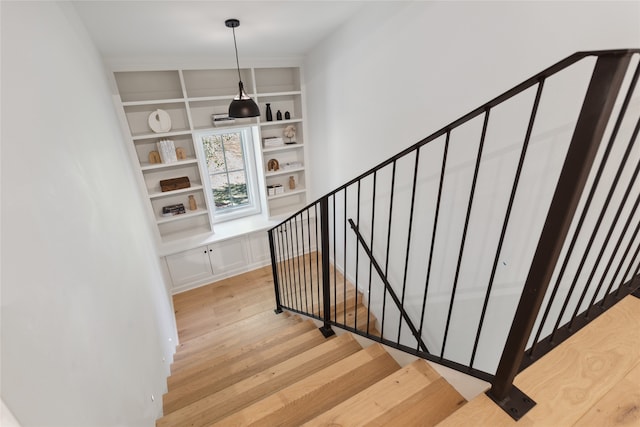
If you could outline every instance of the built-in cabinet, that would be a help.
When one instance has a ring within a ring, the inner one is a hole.
[[[266,229],[278,220],[305,206],[308,199],[306,148],[309,142],[305,140],[303,91],[300,68],[293,67],[277,67],[245,68],[240,71],[245,90],[259,105],[262,116],[228,122],[213,122],[212,115],[227,114],[229,104],[237,92],[238,76],[236,69],[192,69],[115,71],[116,103],[124,127],[129,135],[129,151],[138,174],[140,187],[148,207],[149,217],[157,233],[159,252],[164,255],[162,260],[173,294],[268,264],[270,259]],[[206,170],[203,166],[202,151],[198,149],[196,137],[201,131],[251,126],[259,141],[254,147],[262,210],[259,219],[231,227],[215,223],[207,193]],[[157,162],[158,142],[169,139],[180,156],[173,162]],[[189,187],[162,191],[160,181],[188,177]],[[163,207],[183,204],[186,212],[175,215],[163,214]],[[288,126],[294,126],[296,137],[288,138],[283,134]],[[282,145],[264,144],[264,139],[282,138]],[[272,111],[273,120],[267,120],[267,103]],[[153,115],[159,120],[154,123],[149,119]],[[196,209],[190,209],[190,201],[196,205]],[[277,162],[278,170],[269,167]],[[278,188],[277,193],[267,188]]]
[[[242,235],[234,238],[189,249],[165,256],[166,267],[171,280],[172,292],[179,292],[257,268],[267,265],[270,261],[270,256],[267,233],[263,231]]]
[[[206,193],[205,179],[199,167],[199,152],[196,148],[195,134],[201,131],[250,125],[255,126],[261,141],[268,138],[282,138],[287,144],[278,147],[258,145],[255,159],[263,173],[259,175],[259,192],[267,211],[262,214],[267,218],[281,218],[303,207],[308,200],[303,111],[303,93],[299,67],[243,68],[241,74],[245,88],[259,105],[261,117],[237,120],[228,124],[212,123],[212,115],[227,114],[229,104],[237,91],[237,69],[184,69],[153,71],[118,71],[114,73],[123,120],[130,136],[130,150],[135,165],[139,170],[151,218],[157,231],[160,244],[169,243],[203,234],[215,233],[214,217]],[[150,161],[150,153],[158,151],[157,142],[170,139],[176,149],[180,149],[183,159],[172,163],[154,163]],[[168,116],[172,127],[156,132],[152,130],[149,118],[156,110],[163,110]],[[191,187],[161,192],[160,181],[180,177],[188,177]],[[183,203],[187,213],[163,217],[163,207]],[[295,138],[284,138],[284,130],[289,124],[295,127]],[[276,171],[268,169],[269,162],[273,158],[281,167]],[[273,112],[273,121],[267,121],[267,103]],[[188,210],[190,195],[196,204],[198,209]],[[267,191],[271,186],[279,186],[278,193]],[[277,121],[278,110],[283,117]]]

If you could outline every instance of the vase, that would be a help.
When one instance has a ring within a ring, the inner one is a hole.
[[[189,195],[188,197],[189,205],[189,209],[193,211],[197,210],[197,204],[195,199],[193,195]]]
[[[282,114],[280,110],[278,110],[276,116],[277,120],[282,120]]]
[[[289,186],[290,190],[294,190],[296,186],[295,179],[293,176],[290,176],[289,179]]]
[[[290,120],[291,117],[289,111],[286,111],[285,114],[285,120]]]
[[[270,103],[267,103],[266,106],[266,120],[269,121],[273,121],[272,111],[271,110]]]

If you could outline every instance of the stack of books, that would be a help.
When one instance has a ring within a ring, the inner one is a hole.
[[[186,212],[184,205],[182,203],[167,206],[162,207],[162,216],[164,217],[168,217],[176,215],[183,214]]]
[[[215,126],[222,126],[234,123],[236,119],[228,117],[228,113],[223,113],[225,114],[212,114],[211,116],[212,124]]]
[[[157,147],[162,163],[170,163],[177,162],[177,157],[175,148],[173,140],[161,140],[157,142]]]

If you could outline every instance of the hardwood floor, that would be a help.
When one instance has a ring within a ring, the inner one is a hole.
[[[286,313],[276,315],[271,268],[267,267],[173,296],[180,341],[168,383],[169,392],[163,397],[165,416],[157,421],[157,426],[261,425],[352,426],[361,425],[458,427],[463,426],[588,426],[640,426],[640,299],[629,296],[546,356],[516,377],[515,384],[538,403],[517,424],[482,393],[468,403],[422,360],[400,368],[377,343],[364,349],[348,334],[325,339],[312,322]],[[353,300],[342,304],[353,308]]]
[[[467,401],[424,361],[418,360],[403,369],[380,344],[362,345],[348,333],[325,338],[313,322],[288,313],[274,314],[275,303],[270,266],[173,296],[180,341],[168,381],[168,391],[163,397],[164,416],[157,421],[157,426],[274,426],[317,426],[392,425],[397,420],[402,420],[402,425],[433,426]],[[342,303],[341,307],[356,308],[355,291],[337,292],[331,297]],[[366,325],[366,310],[359,309],[359,323]],[[335,314],[353,325],[353,319],[337,310]],[[429,416],[424,416],[424,407],[430,407]]]
[[[470,402],[443,422],[439,426],[454,427],[466,425],[487,426],[551,426],[555,427],[574,426],[640,426],[640,300],[632,295],[626,298],[516,377],[515,384],[538,404],[517,423],[508,416],[483,394]]]

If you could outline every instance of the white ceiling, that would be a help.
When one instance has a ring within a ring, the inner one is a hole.
[[[99,50],[105,58],[147,58],[170,57],[174,58],[233,57],[233,31],[225,26],[224,21],[229,18],[238,18],[242,24],[236,30],[239,55],[242,64],[242,58],[301,57],[357,12],[366,1],[273,1],[267,0],[255,1],[225,1],[209,0],[205,1],[73,1],[74,5]]]

